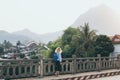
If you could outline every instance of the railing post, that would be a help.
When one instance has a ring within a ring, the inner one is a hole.
[[[73,74],[77,73],[76,72],[76,67],[77,69],[76,65],[77,67],[76,60],[76,55],[72,55],[73,60],[72,73]]]
[[[38,74],[41,76],[39,77],[43,77],[43,57],[39,57],[39,61]]]
[[[98,61],[97,65],[98,63],[97,68],[98,66],[98,71],[101,71],[101,55],[100,54],[96,55],[98,56]]]
[[[120,55],[118,55],[117,58],[117,69],[120,69]]]

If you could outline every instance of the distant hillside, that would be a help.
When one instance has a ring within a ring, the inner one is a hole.
[[[40,38],[42,42],[54,41],[60,37],[62,36],[63,32],[64,31],[56,31],[58,32],[48,33],[40,35]]]
[[[98,31],[98,34],[104,34],[109,35],[120,34],[120,15],[110,8],[108,6],[104,5],[101,5],[90,9],[85,13],[79,16],[75,22],[71,25],[70,26],[74,27],[78,27],[88,22],[91,29],[94,29]],[[27,29],[26,29],[12,33],[9,33],[5,31],[0,31],[0,42],[2,42],[4,40],[8,40],[12,42],[13,43],[14,43],[19,40],[23,41],[32,40],[38,41],[46,43],[50,41],[53,41],[57,39],[63,34],[63,31],[60,31],[51,33],[41,34],[41,35],[34,33]]]
[[[35,41],[39,42],[48,43],[49,41],[53,41],[57,39],[59,38],[57,37],[60,37],[63,33],[63,31],[56,32],[43,34],[39,35],[39,34],[34,33],[27,29],[23,29],[25,30],[18,31],[11,33],[6,32],[6,31],[1,30],[0,33],[0,42],[4,42],[2,41],[7,40],[13,43],[14,44],[19,40],[23,42],[30,41]]]
[[[40,39],[40,35],[33,32],[27,29],[25,29],[11,33],[14,34],[24,36],[28,37],[33,40],[39,41]]]
[[[9,33],[5,31],[0,31],[0,42],[4,42],[2,41],[7,40],[13,43],[14,45],[18,40],[22,41],[25,41],[32,40],[32,39],[26,36],[18,35]]]
[[[32,39],[33,40],[41,42],[46,43],[50,41],[54,41],[55,40],[63,34],[63,31],[60,31],[51,33],[41,34],[41,35],[34,33],[27,29],[26,29],[12,33],[15,34],[28,37]]]
[[[119,32],[120,28],[120,15],[110,8],[108,6],[104,5],[99,5],[101,6],[98,6],[94,8],[89,9],[87,12],[79,16],[77,20],[72,24],[73,27],[77,27],[84,24],[84,23],[88,22],[91,28],[92,29],[93,29],[97,30],[99,34],[104,34],[109,35],[120,34],[120,30]]]

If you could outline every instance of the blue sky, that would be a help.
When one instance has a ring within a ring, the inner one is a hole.
[[[99,5],[104,4],[110,7],[116,11],[116,12],[120,13],[120,0],[0,0],[0,30],[5,30],[9,32],[12,32],[24,29],[28,29],[39,34],[42,34],[51,32],[55,32],[57,31],[66,29],[69,26],[74,23],[74,22],[80,15],[84,13],[91,8]]]

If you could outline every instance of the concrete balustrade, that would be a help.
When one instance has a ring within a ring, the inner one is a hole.
[[[43,59],[41,56],[39,59],[35,59],[27,60],[28,59],[22,60],[0,60],[0,79],[9,78],[17,78],[34,77],[41,77],[51,75],[53,75],[55,71],[54,69],[55,69],[54,63],[53,59],[49,58],[47,59]],[[98,71],[110,69],[119,69],[120,67],[120,55],[117,56],[119,57],[101,57],[99,54],[98,57],[90,57],[82,58],[78,58],[74,55],[73,54],[72,58],[63,58],[62,64],[61,65],[62,69],[61,74],[72,74],[84,72],[93,71]]]

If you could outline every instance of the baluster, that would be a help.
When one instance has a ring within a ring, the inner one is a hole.
[[[55,72],[55,67],[53,63],[53,72]],[[61,64],[61,66],[62,66],[62,65]]]
[[[21,66],[17,67],[19,68],[19,73],[18,73],[21,78],[21,73],[22,75],[21,70]]]
[[[68,60],[66,60],[66,67],[65,65],[66,69],[66,72],[68,72]]]
[[[89,65],[89,69],[92,70],[92,68],[93,62],[90,62]]]
[[[43,70],[44,72],[42,73],[46,74],[46,64],[44,64],[44,69]]]
[[[2,76],[3,70],[1,66],[0,67],[0,76]]]
[[[15,70],[16,72],[15,68],[17,67],[12,67],[13,69],[13,74],[14,78],[16,75]]]
[[[36,70],[35,68],[36,72],[36,75],[38,75],[38,65],[36,65]]]
[[[82,66],[84,72],[85,68],[85,62],[83,62],[83,68]]]
[[[24,71],[24,76],[27,76],[27,65],[25,65],[24,67],[25,73]]]
[[[82,69],[82,65],[81,67],[82,63],[80,58],[78,64],[79,62],[79,73]]]
[[[86,61],[86,70],[89,70],[89,62],[90,62],[88,58]]]
[[[30,77],[33,73],[32,72],[33,63],[33,60],[31,61],[30,62]]]
[[[48,73],[50,73],[51,62],[49,60],[48,63]]]
[[[33,65],[31,63],[30,68],[30,75],[33,75],[32,70]]]
[[[43,57],[39,57],[39,62],[38,69],[39,67],[38,71],[39,70],[38,74],[40,74],[40,77],[43,77],[44,74],[42,73],[45,73],[45,69],[46,69],[43,61]]]
[[[21,61],[19,61],[18,64],[18,69],[19,71],[18,76],[22,77],[21,76]]]
[[[112,62],[114,61],[110,61],[110,67],[113,68],[112,66]]]
[[[10,66],[10,62],[6,62],[6,66],[7,64],[6,69],[7,69],[6,76],[10,76],[9,71]]]
[[[62,67],[62,71],[60,72],[64,72],[64,70],[63,64],[64,64],[63,62],[61,66]]]

